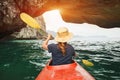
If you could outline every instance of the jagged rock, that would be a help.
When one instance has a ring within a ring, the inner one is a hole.
[[[30,28],[31,27],[24,27],[26,28],[22,28],[20,32],[15,32],[10,36],[14,39],[42,39],[43,34],[42,36],[38,31],[38,30]]]
[[[37,30],[35,30],[29,27],[24,27],[26,28],[22,28],[20,32],[16,32],[12,34],[12,36],[18,39],[27,39],[32,38],[30,39],[35,39],[36,37]]]
[[[10,34],[14,32],[15,31],[17,31],[24,26],[25,26],[21,20],[20,21],[19,14],[20,12],[18,7],[16,7],[16,3],[15,5],[14,0],[1,0],[0,3],[0,38],[1,38]]]

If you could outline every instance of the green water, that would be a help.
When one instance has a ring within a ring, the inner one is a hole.
[[[0,80],[34,80],[45,65],[50,58],[50,54],[46,51],[45,51],[40,47],[41,43],[41,41],[35,40],[15,40],[17,41],[1,42],[0,45]],[[84,50],[76,49],[76,53],[79,55],[74,59],[80,64],[89,72],[97,79],[95,80],[120,80],[120,53],[119,49],[120,49],[119,45],[115,46],[116,48],[114,49],[109,46],[111,48],[104,49],[105,45],[102,44],[104,50],[105,51],[101,50],[97,52],[97,50],[95,51]],[[88,67],[83,64],[82,65],[81,59],[83,59],[84,58],[88,59],[93,62],[95,66],[91,67]],[[110,51],[112,51],[110,55],[110,53],[107,53],[109,49],[113,49]],[[74,43],[75,42],[71,43],[74,47],[77,44],[72,44]],[[91,45],[82,45],[85,47]],[[120,42],[113,43],[116,44],[120,43]],[[81,43],[77,42],[79,43],[78,47]]]
[[[41,62],[42,58],[43,60],[43,56],[44,54],[43,53],[44,51],[38,47],[36,49],[34,46],[35,43],[29,42],[31,43],[27,43],[25,41],[21,42],[8,42],[0,43],[0,80],[34,80],[34,79],[37,75],[41,69],[43,67],[37,68],[40,69],[38,71],[35,65],[30,63],[30,61],[36,61]]]

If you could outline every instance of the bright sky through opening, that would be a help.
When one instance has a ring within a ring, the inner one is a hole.
[[[62,26],[67,27],[71,33],[72,32],[74,35],[85,36],[99,36],[114,37],[119,37],[120,39],[120,34],[119,36],[120,32],[120,28],[110,28],[112,29],[101,28],[96,25],[88,24],[89,23],[79,24],[71,23],[67,23],[63,21],[61,16],[59,12],[59,10],[51,10],[53,11],[49,11],[43,14],[44,19],[46,24],[46,28],[47,30],[57,32],[58,28]]]

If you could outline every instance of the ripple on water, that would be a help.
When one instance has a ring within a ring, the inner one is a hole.
[[[2,75],[3,79],[0,78],[0,80],[9,80],[5,78],[7,78],[7,77],[11,80],[13,80],[9,75],[17,76],[20,80],[34,80],[35,78],[47,63],[51,56],[48,52],[43,50],[40,45],[40,42],[38,41],[29,41],[26,40],[22,41],[12,42],[0,43],[0,72]],[[77,54],[78,54],[76,58],[75,56],[75,60],[79,63],[89,72],[97,79],[95,80],[120,80],[120,45],[120,41],[115,42],[90,42],[89,40],[87,41],[76,41],[72,42],[72,45],[77,49],[75,49]],[[92,67],[88,67],[83,64],[82,64],[81,60],[85,58],[89,60],[94,63],[94,66]],[[15,80],[17,80],[16,78]]]

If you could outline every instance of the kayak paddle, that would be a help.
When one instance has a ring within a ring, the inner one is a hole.
[[[37,21],[27,14],[26,13],[22,13],[21,12],[20,17],[22,20],[23,21],[28,25],[33,28],[37,29],[41,29],[41,28]]]
[[[32,28],[37,29],[40,34],[47,36],[47,34],[43,29],[42,31],[41,27],[36,20],[26,13],[21,13],[20,16],[21,20],[31,27]]]
[[[87,60],[83,59],[82,58],[82,63],[87,66],[93,66],[95,65],[91,62]]]

